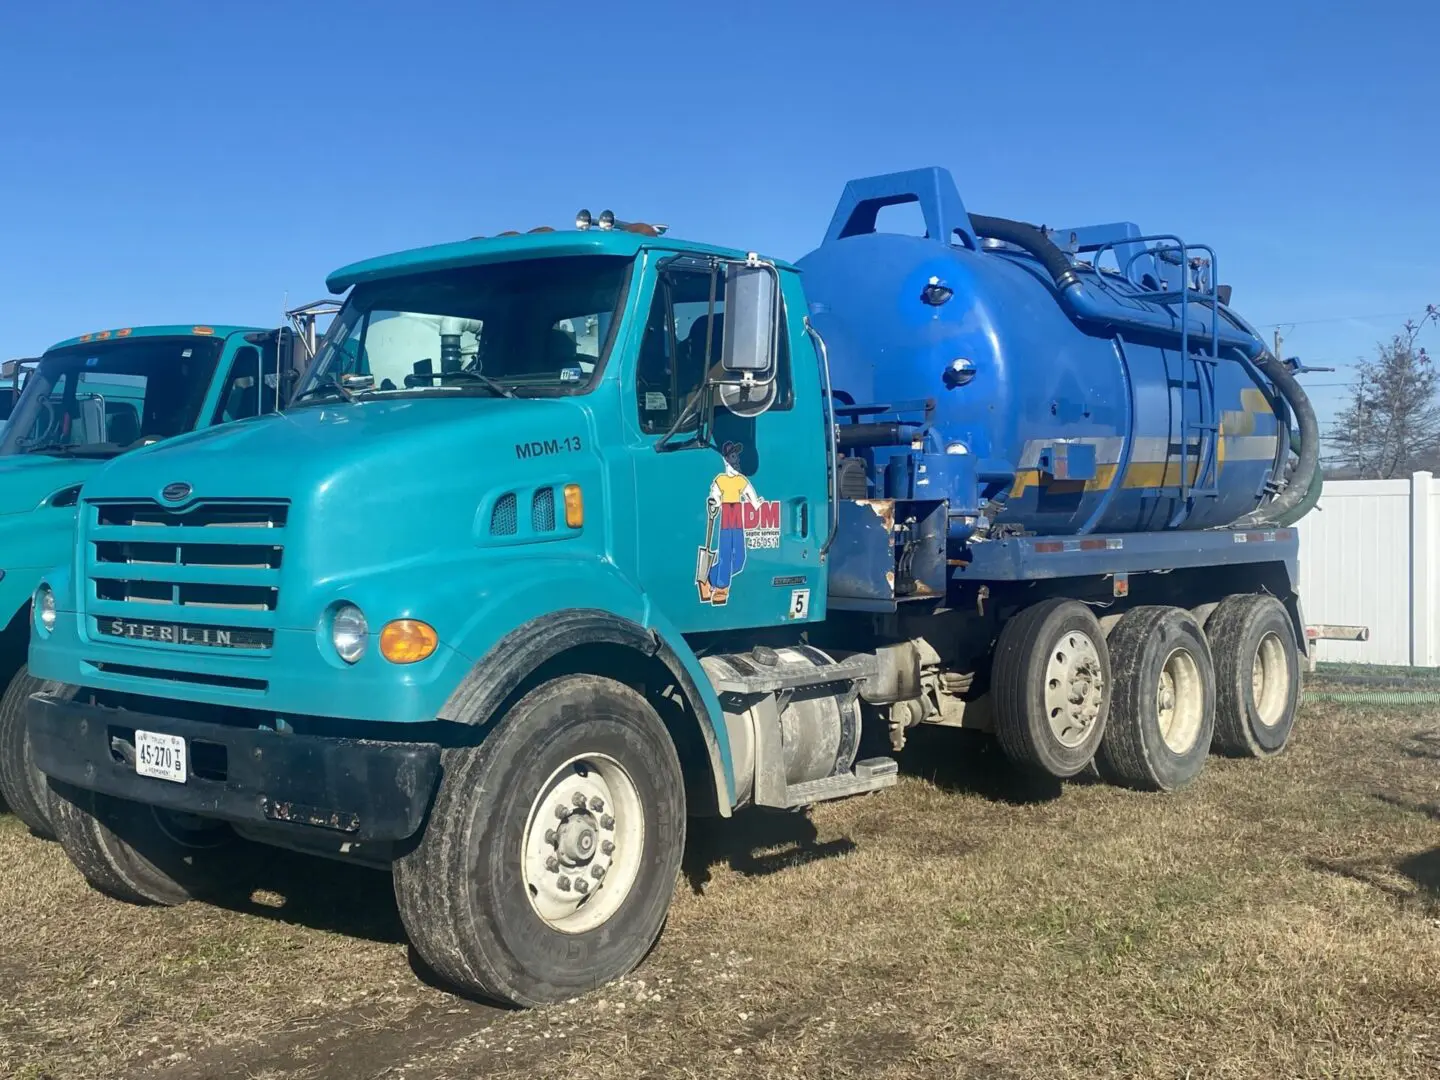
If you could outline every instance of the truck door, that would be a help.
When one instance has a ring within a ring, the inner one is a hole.
[[[735,387],[717,387],[709,440],[699,441],[703,417],[682,415],[719,362],[723,346],[726,264],[717,260],[672,256],[648,261],[645,285],[650,294],[635,363],[624,380],[630,418],[640,434],[634,460],[640,583],[667,620],[684,632],[768,626],[823,617],[825,584],[819,557],[828,523],[828,484],[817,367],[803,328],[803,298],[793,274],[786,273],[775,379],[768,397],[748,398]]]

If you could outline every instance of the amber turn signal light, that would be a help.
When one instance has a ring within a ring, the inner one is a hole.
[[[401,664],[415,663],[429,657],[438,646],[438,636],[434,628],[422,621],[413,619],[398,619],[385,624],[380,634],[380,652],[390,662]]]
[[[569,528],[576,529],[583,527],[584,515],[584,505],[581,487],[576,484],[567,484],[563,490],[563,496],[566,524]]]

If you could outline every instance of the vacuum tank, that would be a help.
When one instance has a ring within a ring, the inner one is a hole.
[[[1171,237],[1145,237],[1132,223],[1053,230],[967,213],[948,171],[926,169],[853,181],[846,188],[822,246],[801,260],[812,322],[827,346],[843,447],[842,484],[848,497],[945,498],[950,502],[952,536],[995,528],[1054,535],[1273,524],[1298,505],[1316,472],[1318,448],[1313,412],[1290,372],[1228,306],[1228,289],[1217,284],[1215,253]],[[925,237],[878,232],[877,213],[888,205],[918,201],[927,226]],[[1285,483],[1293,431],[1298,432],[1299,463]]]

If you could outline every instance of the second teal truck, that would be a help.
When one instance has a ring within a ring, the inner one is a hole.
[[[0,800],[36,833],[50,835],[45,778],[31,765],[24,728],[23,705],[30,694],[43,685],[27,670],[31,596],[42,572],[72,551],[78,494],[84,481],[111,458],[197,428],[266,415],[283,403],[307,355],[293,329],[192,324],[128,327],[85,334],[56,344],[37,359],[15,362],[9,413],[0,438],[0,632],[0,765]]]

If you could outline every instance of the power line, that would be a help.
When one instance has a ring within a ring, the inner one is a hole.
[[[1421,316],[1426,312],[1422,309],[1393,313],[1331,317],[1303,320],[1288,320],[1256,325],[1266,328],[1287,327],[1354,321],[1366,321]]]

